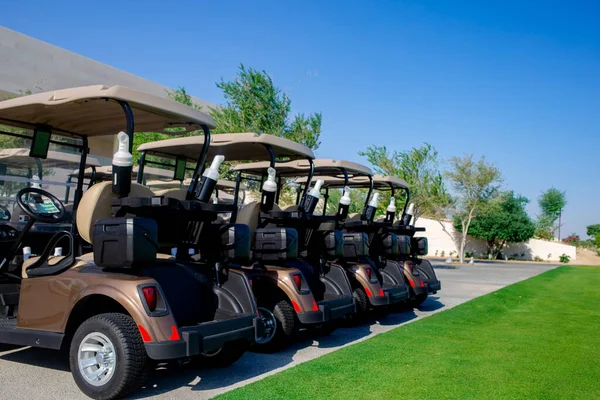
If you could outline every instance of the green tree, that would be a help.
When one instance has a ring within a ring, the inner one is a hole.
[[[210,113],[216,125],[215,133],[257,132],[270,134],[290,139],[316,150],[320,144],[319,140],[321,131],[322,114],[318,113],[306,115],[300,114],[290,118],[291,106],[291,99],[275,85],[272,79],[266,72],[246,67],[240,63],[238,75],[234,80],[230,81],[221,80],[217,85],[223,92],[225,104],[218,108],[212,109]]]
[[[587,235],[594,238],[599,236],[600,234],[600,224],[594,224],[586,227],[587,231]]]
[[[472,153],[461,157],[452,157],[449,170],[446,172],[446,176],[450,181],[456,194],[454,205],[453,219],[460,228],[460,235],[457,239],[460,263],[464,262],[464,252],[470,230],[471,222],[478,214],[485,202],[492,198],[497,192],[502,179],[500,171],[492,164],[487,164],[482,156],[481,160],[475,161]]]
[[[363,212],[367,194],[367,190],[361,189],[351,189],[350,192],[351,203],[350,204],[348,214],[360,213],[359,214]],[[327,214],[333,214],[337,212],[339,206],[339,202],[342,196],[342,189],[333,189],[329,191],[329,197],[327,205]]]
[[[538,219],[538,230],[553,231],[557,228],[558,230],[558,239],[560,240],[561,217],[562,211],[567,204],[566,197],[566,193],[555,188],[551,188],[542,193],[538,200],[538,203],[541,210],[541,214]]]
[[[525,208],[528,202],[527,198],[516,195],[511,191],[507,191],[494,198],[482,203],[481,209],[472,220],[469,229],[469,235],[475,238],[481,239],[487,241],[488,253],[492,255],[495,260],[507,243],[519,243],[527,241],[533,237],[535,230],[535,224],[528,215]],[[456,230],[461,233],[462,225],[458,219],[454,219],[454,225]]]
[[[445,187],[443,177],[439,169],[438,154],[437,150],[427,142],[420,147],[404,151],[395,151],[391,152],[384,146],[370,146],[364,151],[359,151],[359,155],[367,157],[368,161],[373,165],[373,169],[379,174],[399,177],[408,183],[410,190],[410,199],[414,206],[414,222],[424,215],[433,216],[445,216],[444,210],[451,203],[451,199]],[[383,201],[379,203],[387,206],[387,202]]]

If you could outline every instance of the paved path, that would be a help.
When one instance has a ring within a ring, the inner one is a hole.
[[[378,322],[357,327],[337,329],[330,337],[316,339],[304,338],[291,348],[279,353],[267,355],[248,353],[239,361],[228,369],[195,371],[179,368],[159,369],[151,376],[146,388],[137,394],[137,398],[186,399],[205,399],[246,384],[349,345],[460,304],[508,285],[542,273],[555,267],[545,264],[481,262],[475,265],[450,268],[441,264],[435,268],[444,290],[427,300],[419,310],[390,315]],[[0,399],[38,398],[43,399],[85,399],[72,380],[67,363],[59,359],[57,352],[41,349],[24,348],[0,352]]]

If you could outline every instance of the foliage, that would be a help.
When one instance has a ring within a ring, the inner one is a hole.
[[[563,255],[559,256],[559,261],[562,263],[569,263],[571,258],[571,257],[565,254],[561,254]]]
[[[516,195],[511,191],[503,193],[499,196],[482,203],[480,211],[473,217],[469,230],[469,235],[486,241],[488,246],[488,251],[495,260],[506,243],[519,243],[524,242],[533,237],[535,226],[533,222],[527,214],[525,207],[528,202],[526,198]],[[454,218],[454,224],[455,228],[458,232],[462,232],[463,226],[458,218]]]
[[[554,239],[554,233],[553,231],[549,231],[545,229],[540,228],[536,222],[536,230],[534,236],[535,237],[539,239],[546,240],[550,241]]]
[[[596,247],[600,248],[600,235],[596,235],[595,241],[596,243]]]
[[[350,214],[363,212],[367,194],[367,191],[362,189],[354,189],[350,191],[351,204],[350,204],[348,213]],[[327,214],[332,214],[337,212],[339,205],[339,201],[342,196],[342,189],[336,189],[334,190],[330,190],[328,202],[327,207]]]
[[[544,192],[543,192],[538,201],[541,210],[543,215],[553,218],[553,222],[558,218],[561,211],[565,207],[567,203],[566,198],[566,192],[559,190],[555,188],[551,188]]]
[[[395,151],[391,152],[384,146],[370,146],[364,151],[360,151],[359,155],[367,157],[368,161],[372,164],[375,171],[380,174],[399,177],[407,182],[410,189],[410,199],[414,206],[414,222],[421,216],[424,215],[445,217],[445,209],[451,203],[451,199],[445,187],[442,175],[439,169],[438,152],[431,144],[424,143],[421,147],[399,152]],[[388,202],[382,201],[380,205],[385,208]]]
[[[577,233],[572,233],[571,235],[564,239],[563,238],[563,242],[569,245],[576,246],[578,247],[581,241],[579,235],[575,234]]]
[[[462,157],[453,157],[450,161],[450,169],[446,172],[446,176],[450,181],[456,194],[455,204],[455,211],[453,217],[456,226],[460,226],[461,235],[459,239],[459,258],[461,263],[464,262],[464,251],[472,220],[478,213],[483,205],[498,192],[499,184],[502,179],[500,171],[492,164],[487,164],[483,157],[476,161],[471,153]]]
[[[537,262],[543,262],[544,260],[540,257],[536,255],[534,258],[534,261]]]
[[[600,235],[600,224],[594,224],[586,227],[586,231],[587,235],[594,238]]]
[[[272,79],[266,72],[246,67],[240,63],[238,75],[233,81],[221,80],[216,86],[222,90],[226,103],[221,107],[212,109],[210,113],[216,125],[215,133],[255,132],[271,134],[289,139],[305,145],[313,150],[318,148],[320,144],[319,140],[321,131],[322,113],[306,114],[299,114],[291,118],[291,99],[275,85]]]

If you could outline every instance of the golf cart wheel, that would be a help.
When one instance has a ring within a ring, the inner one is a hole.
[[[322,324],[314,328],[313,332],[314,332],[316,336],[328,336],[332,334],[337,328],[337,326],[332,322],[328,322],[323,324]]]
[[[121,398],[138,389],[144,384],[150,365],[139,331],[133,319],[127,315],[116,313],[107,313],[93,316],[82,323],[76,331],[73,337],[70,348],[70,367],[74,380],[82,392],[93,399],[104,400]]]
[[[188,365],[193,368],[205,367],[212,368],[224,368],[230,366],[240,359],[248,348],[248,343],[245,341],[237,341],[235,342],[227,343],[221,348],[211,352],[201,353],[200,355],[193,357]]]
[[[281,350],[287,343],[291,337],[295,334],[297,326],[295,311],[290,303],[285,299],[280,300],[258,305],[258,310],[265,327],[265,334],[262,338],[257,338],[256,342],[254,346],[257,351],[269,353]]]
[[[425,293],[423,294],[416,295],[414,299],[412,299],[412,303],[414,307],[418,307],[427,299],[428,295]]]
[[[369,308],[369,301],[366,293],[363,288],[356,288],[353,292],[353,297],[357,305],[357,315],[360,317],[364,316],[367,312]]]

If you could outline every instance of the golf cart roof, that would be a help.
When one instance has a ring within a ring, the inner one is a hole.
[[[106,101],[111,99],[126,102],[131,106],[134,116],[135,130],[139,132],[164,132],[164,128],[185,127],[188,131],[198,130],[202,124],[213,129],[215,123],[208,114],[166,98],[119,86],[93,85],[45,92],[11,99],[0,102],[0,123],[29,128],[38,125],[45,125],[64,133],[88,136],[114,135],[126,128],[125,112],[116,101]]]
[[[189,186],[191,179],[187,179],[183,181],[183,183],[177,180],[172,180],[168,181],[158,180],[147,181],[145,185],[157,189],[178,188],[183,184],[183,186]],[[235,182],[226,180],[218,180],[216,187],[218,190],[229,191],[233,191],[235,188]],[[243,183],[240,183],[240,190],[247,190],[247,186]]]
[[[363,165],[345,160],[323,159],[316,159],[313,161],[315,168],[315,175],[320,175],[343,176],[341,169],[344,169],[350,175],[370,176],[372,173],[371,169]],[[275,168],[278,176],[298,176],[298,174],[307,174],[310,168],[310,164],[308,160],[304,159],[275,164]],[[263,175],[270,166],[270,162],[257,162],[251,163],[239,164],[232,168],[235,171],[239,171],[259,175]]]
[[[403,180],[395,177],[378,175],[373,175],[372,180],[373,178],[374,189],[381,190],[389,190],[391,185],[393,185],[394,189],[409,189],[408,184]],[[344,178],[335,176],[319,176],[319,179],[325,180],[324,181],[323,187],[328,188],[340,188],[344,187]],[[364,176],[350,177],[348,181],[348,186],[352,188],[370,188],[370,183],[368,177]],[[301,184],[306,183],[306,177],[301,177],[296,180],[296,182]]]
[[[168,181],[173,180],[174,172],[168,170],[150,167],[144,167],[144,176],[151,179],[167,180]],[[96,172],[95,179],[98,181],[108,181],[112,180],[112,166],[101,166],[96,168]],[[92,168],[86,168],[84,172],[84,179],[91,179],[93,171]],[[134,166],[132,174],[134,178],[137,176],[138,167]],[[70,175],[77,178],[79,170],[74,170]]]
[[[0,149],[0,164],[5,164],[11,167],[18,168],[37,168],[37,163],[36,158],[29,156],[30,150],[29,148],[14,148],[10,149]],[[79,165],[82,155],[49,150],[46,159],[41,160],[45,168],[71,168],[75,165]],[[86,159],[86,165],[90,167],[98,167],[101,165],[97,159],[89,156]]]
[[[250,160],[257,161],[270,160],[270,155],[265,146],[269,146],[273,149],[276,158],[298,159],[303,158],[315,158],[312,150],[305,146],[290,140],[267,134],[247,133],[229,133],[211,135],[210,145],[208,150],[207,159],[211,160],[217,155],[224,155],[226,161],[235,161]],[[202,149],[204,142],[204,136],[189,136],[146,143],[139,146],[138,151],[160,156],[182,157],[196,161]]]

